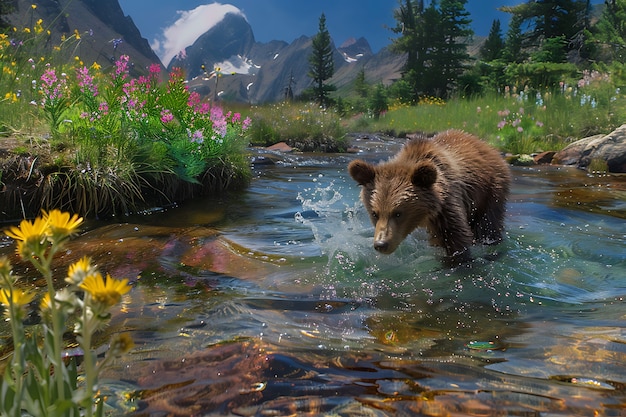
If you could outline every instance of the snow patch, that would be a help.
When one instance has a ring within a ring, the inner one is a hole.
[[[228,60],[214,64],[216,68],[220,68],[220,72],[223,74],[235,74],[254,75],[260,67],[248,59],[239,55],[230,57]]]
[[[231,13],[239,15],[247,19],[244,13],[236,7],[228,4],[212,3],[213,4],[202,5],[187,11],[177,11],[178,19],[171,25],[164,29],[162,35],[154,39],[151,43],[152,48],[159,57],[166,67],[173,58],[195,42],[200,36],[222,21],[227,14]]]

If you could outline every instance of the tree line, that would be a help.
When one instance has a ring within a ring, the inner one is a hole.
[[[626,85],[624,66],[626,62],[626,0],[606,0],[604,5],[594,8],[589,0],[529,0],[515,6],[506,6],[498,9],[511,15],[508,30],[503,34],[500,20],[493,20],[488,36],[476,54],[471,56],[468,48],[476,35],[471,28],[472,19],[466,8],[467,0],[398,0],[398,6],[394,11],[395,26],[389,29],[396,35],[390,47],[395,53],[407,55],[401,78],[388,88],[388,93],[403,102],[414,103],[425,97],[447,98],[480,94],[490,91],[504,91],[506,87],[549,89],[557,87],[565,80],[577,79],[583,70],[595,69],[613,73],[617,85]],[[313,52],[310,58],[310,77],[315,81],[309,92],[323,105],[329,104],[329,94],[334,88],[325,82],[333,76],[331,43],[323,14],[320,20],[320,31],[313,39]],[[363,89],[356,84],[363,81],[364,76],[361,72],[355,83],[355,89]]]

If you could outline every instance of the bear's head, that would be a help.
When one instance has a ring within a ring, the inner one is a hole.
[[[418,227],[428,225],[430,219],[439,213],[441,209],[439,194],[436,189],[438,175],[437,166],[430,160],[423,160],[413,164],[406,164],[392,161],[377,165],[373,165],[362,160],[354,160],[348,165],[348,170],[352,178],[362,187],[361,198],[375,228],[374,241],[374,248],[381,253],[388,254],[392,253],[406,237]]]

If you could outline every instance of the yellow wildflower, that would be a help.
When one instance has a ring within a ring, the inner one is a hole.
[[[34,294],[20,289],[14,289],[13,291],[6,289],[0,289],[0,302],[5,308],[5,315],[9,318],[20,321],[24,317],[25,313],[24,307],[30,303],[34,299]],[[11,317],[11,306],[16,307],[15,313],[19,316],[15,317]]]
[[[80,285],[84,281],[86,277],[97,274],[95,267],[91,263],[91,258],[85,256],[78,261],[72,264],[68,269],[68,275],[64,280],[70,284]]]
[[[66,212],[62,212],[57,209],[53,210],[49,212],[43,211],[43,216],[47,221],[49,225],[49,233],[54,242],[58,242],[76,233],[77,229],[84,220],[76,214],[70,217],[70,214]]]
[[[110,349],[109,354],[115,356],[119,356],[131,350],[134,346],[134,342],[131,337],[129,333],[121,333],[114,336],[113,337],[110,343]]]
[[[0,259],[0,276],[8,277],[10,275],[12,268],[12,266],[9,259],[5,256],[1,256]]]
[[[14,226],[10,227],[8,231],[4,231],[6,235],[18,241],[16,252],[23,258],[29,258],[34,255],[40,255],[44,247],[47,236],[48,222],[46,218],[38,217],[32,222],[23,219],[18,227]]]
[[[30,33],[31,32],[30,28],[26,27],[22,30],[26,33]]]
[[[39,302],[40,310],[44,313],[48,313],[51,309],[52,308],[50,299],[50,295],[47,291]]]
[[[77,40],[81,39],[81,37],[79,32],[76,28],[74,31],[74,34]]]
[[[16,93],[8,92],[5,95],[4,99],[13,103],[18,101]]]
[[[111,277],[108,273],[105,280],[99,272],[86,277],[80,286],[80,287],[86,291],[99,306],[106,308],[110,307],[118,303],[123,295],[129,292],[131,288],[128,284],[128,279],[124,279],[118,280]]]
[[[94,62],[91,67],[92,69],[96,70],[96,71],[101,69],[101,65],[94,61]]]
[[[31,4],[31,9],[33,9],[33,10],[37,8],[37,5],[35,4]]]

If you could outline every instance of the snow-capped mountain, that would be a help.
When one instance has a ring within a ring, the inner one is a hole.
[[[167,65],[169,69],[182,66],[190,80],[190,87],[204,94],[223,97],[233,100],[255,103],[282,100],[289,88],[296,96],[310,86],[311,80],[308,76],[309,68],[308,58],[312,51],[310,37],[303,36],[290,43],[279,41],[264,43],[256,42],[251,28],[244,14],[231,8],[227,10],[219,20],[213,16],[213,21],[207,30],[176,53]],[[384,49],[374,56],[368,43],[364,38],[348,40],[335,50],[334,63],[336,76],[330,81],[339,88],[353,81],[361,67],[366,70],[366,76],[371,83],[386,82],[398,77],[404,59],[390,54]],[[374,67],[380,64],[384,65],[384,74]],[[382,54],[385,58],[384,63],[376,58]],[[178,36],[186,37],[185,33],[179,32]]]

